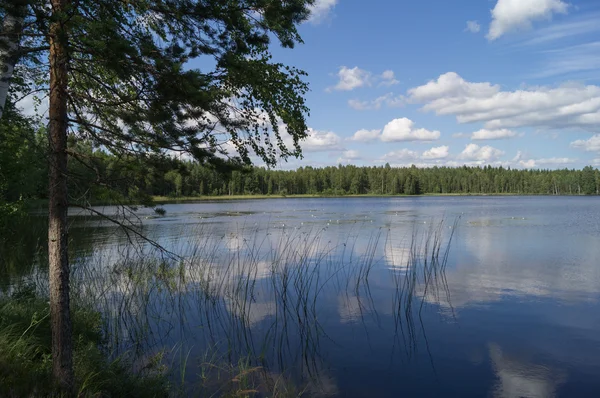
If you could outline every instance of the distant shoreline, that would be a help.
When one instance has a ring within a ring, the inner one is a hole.
[[[292,195],[228,195],[210,196],[178,197],[153,196],[153,200],[157,203],[201,202],[202,201],[220,201],[243,200],[283,199],[339,198],[399,198],[438,197],[491,197],[495,196],[510,197],[545,196],[552,197],[595,196],[597,195],[560,195],[538,194],[525,194],[503,193],[485,194],[487,193],[457,193],[437,194],[429,193],[431,194],[409,195],[402,194],[392,195],[364,194],[332,195],[306,194]]]
[[[233,195],[205,196],[181,197],[151,196],[155,204],[171,204],[191,202],[201,202],[220,201],[222,202],[240,200],[257,200],[280,199],[305,199],[328,198],[332,199],[353,198],[412,198],[435,197],[589,197],[595,197],[599,195],[584,195],[570,194],[561,195],[539,194],[525,194],[503,193],[488,194],[484,193],[453,193],[439,194],[427,193],[429,194],[411,195],[400,194],[394,195],[364,194],[332,195],[306,194],[292,195]],[[48,203],[47,199],[36,199],[30,201],[27,205],[28,211],[41,210],[46,210]],[[90,206],[107,206],[116,205],[139,206],[139,203],[113,203],[101,201],[91,201]]]

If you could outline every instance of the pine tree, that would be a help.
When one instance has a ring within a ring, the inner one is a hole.
[[[231,0],[149,0],[127,1],[100,0],[85,2],[67,0],[19,1],[19,8],[0,4],[0,14],[5,22],[9,21],[10,34],[3,37],[0,55],[3,69],[2,82],[8,82],[14,69],[24,76],[28,91],[46,91],[49,97],[48,121],[50,298],[53,352],[53,374],[62,388],[68,391],[73,383],[71,328],[69,304],[69,282],[67,208],[72,203],[67,192],[68,162],[78,162],[93,169],[94,160],[77,152],[76,141],[87,141],[96,149],[114,154],[128,162],[138,158],[147,159],[150,153],[159,154],[187,153],[199,162],[228,168],[223,158],[230,157],[234,164],[250,164],[252,152],[270,166],[279,160],[301,155],[300,141],[306,137],[306,108],[303,97],[308,88],[303,81],[304,72],[273,61],[269,49],[271,36],[277,37],[283,46],[291,48],[301,40],[296,28],[309,14],[309,7],[315,0]],[[216,66],[213,70],[192,69],[189,63],[199,58],[211,58]],[[278,126],[284,124],[292,137],[292,147],[286,146]],[[106,182],[98,172],[97,181]]]

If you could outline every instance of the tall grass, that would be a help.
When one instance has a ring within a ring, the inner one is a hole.
[[[278,226],[265,230],[253,225],[244,225],[233,233],[216,234],[209,225],[202,226],[192,234],[197,239],[183,239],[170,243],[171,251],[180,255],[174,256],[144,242],[111,245],[109,250],[92,250],[73,260],[72,299],[78,306],[102,314],[99,331],[102,344],[98,344],[109,363],[129,364],[134,374],[162,365],[169,369],[171,393],[186,396],[292,396],[332,393],[331,384],[322,370],[328,360],[320,354],[323,342],[332,342],[327,331],[330,314],[323,304],[333,296],[343,297],[357,306],[353,319],[364,324],[379,321],[378,309],[372,295],[371,280],[374,272],[387,272],[392,288],[386,292],[396,331],[396,342],[409,356],[414,352],[420,337],[426,338],[420,316],[427,299],[450,300],[444,274],[453,235],[458,223],[451,224],[430,222],[426,229],[416,225],[411,235],[399,238],[392,229],[378,228],[366,235],[360,222],[335,241],[325,228],[314,226],[305,228]],[[46,278],[43,270],[33,274],[38,294],[44,295]],[[381,255],[390,251],[403,254],[399,257]]]
[[[249,368],[253,376],[259,374],[263,388],[272,373],[294,379],[301,389],[302,384],[319,386],[320,348],[323,339],[330,340],[324,322],[322,305],[328,294],[349,295],[357,302],[361,322],[367,316],[377,318],[377,310],[371,294],[370,276],[375,267],[387,267],[394,287],[390,301],[399,343],[409,353],[415,349],[419,334],[418,320],[427,296],[449,301],[444,274],[451,240],[457,225],[456,221],[449,229],[446,222],[432,223],[424,230],[416,227],[412,235],[398,242],[406,255],[392,260],[381,258],[380,252],[394,243],[391,230],[379,229],[367,236],[360,236],[360,226],[355,236],[333,243],[319,227],[300,229],[282,227],[265,231],[250,226],[234,234],[213,235],[209,230],[197,230],[198,240],[182,243],[175,251],[182,257],[168,257],[151,247],[132,249],[125,245],[118,253],[119,262],[113,262],[110,256],[92,255],[74,276],[76,300],[99,310],[104,316],[106,335],[115,354],[129,353],[134,357],[167,350],[173,377],[185,392],[214,389],[214,371],[227,369],[231,375]],[[213,360],[199,363],[197,359],[209,351],[214,352]],[[271,380],[271,387],[283,385]]]

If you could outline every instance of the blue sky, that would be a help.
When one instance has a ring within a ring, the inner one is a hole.
[[[305,43],[292,50],[273,48],[276,60],[299,67],[307,72],[311,90],[308,96],[310,136],[304,144],[304,160],[292,160],[280,167],[289,168],[304,165],[320,166],[347,163],[362,165],[380,165],[388,162],[393,165],[500,165],[525,168],[579,168],[589,164],[600,166],[600,25],[600,3],[596,0],[448,0],[394,1],[318,0],[312,18],[299,28]]]
[[[587,165],[600,166],[600,0],[431,0],[409,1],[385,0],[317,0],[310,20],[299,26],[304,43],[291,50],[272,44],[274,60],[306,70],[311,90],[306,97],[310,110],[308,139],[302,143],[304,160],[293,159],[278,166],[286,169],[309,165],[318,166],[345,164],[369,165],[420,166],[500,165],[521,168],[581,168]],[[20,103],[26,113],[36,113],[31,95]],[[212,67],[196,59],[195,67],[208,68]]]

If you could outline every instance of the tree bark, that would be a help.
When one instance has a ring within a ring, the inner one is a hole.
[[[0,36],[0,117],[1,119],[8,95],[10,83],[14,70],[17,59],[17,53],[19,45],[19,41],[25,14],[27,9],[24,1],[16,1],[12,7],[7,7],[5,16],[2,22],[2,36]]]
[[[56,17],[50,27],[50,50],[49,54],[50,70],[49,123],[49,220],[48,239],[50,301],[52,341],[53,374],[55,381],[63,391],[71,392],[73,384],[72,337],[70,311],[68,245],[67,222],[68,199],[67,190],[67,102],[68,68],[67,33],[65,26],[63,13],[67,5],[67,0],[52,0],[53,13]]]

